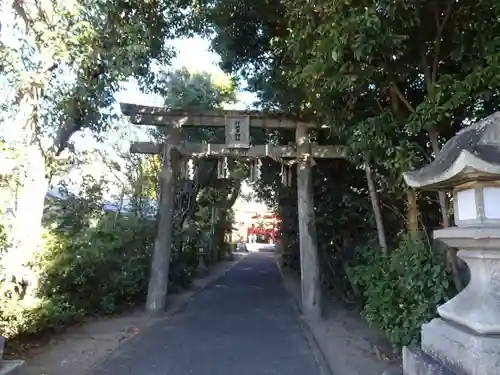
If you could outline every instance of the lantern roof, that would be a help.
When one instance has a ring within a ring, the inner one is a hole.
[[[500,112],[496,112],[491,115],[461,130],[445,144],[441,151],[431,163],[415,171],[404,173],[405,182],[411,187],[429,190],[448,190],[471,181],[488,181],[500,179]]]

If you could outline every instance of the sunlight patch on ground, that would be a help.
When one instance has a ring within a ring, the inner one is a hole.
[[[246,245],[249,252],[257,252],[261,250],[266,250],[268,251],[275,250],[275,246],[274,244],[254,243],[247,243]]]

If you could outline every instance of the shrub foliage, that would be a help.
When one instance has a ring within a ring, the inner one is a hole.
[[[60,330],[69,324],[91,316],[113,314],[144,303],[146,298],[152,250],[155,233],[155,221],[133,213],[124,214],[103,211],[101,183],[86,177],[83,191],[80,195],[61,200],[49,200],[46,208],[44,246],[33,258],[31,267],[37,274],[38,283],[36,296],[21,295],[22,282],[3,280],[0,301],[0,334],[9,338]],[[169,284],[170,292],[187,287],[195,275],[198,258],[196,247],[187,245],[180,248],[174,247]],[[191,244],[198,243],[195,234]]]

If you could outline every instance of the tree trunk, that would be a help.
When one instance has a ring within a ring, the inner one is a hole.
[[[458,291],[461,291],[463,288],[463,284],[459,272],[458,268],[457,249],[447,246],[446,254],[447,266],[452,275],[455,286]],[[450,220],[448,210],[448,201],[445,193],[441,191],[438,192],[439,198],[440,208],[442,216],[442,223],[444,228],[450,227]],[[439,133],[434,129],[428,130],[428,135],[431,142],[432,148],[436,158],[440,151],[439,140],[438,142]]]
[[[40,249],[42,242],[42,222],[45,199],[48,189],[48,179],[46,178],[45,157],[38,140],[39,104],[41,93],[39,88],[35,87],[23,95],[21,102],[18,120],[22,125],[18,144],[21,154],[19,177],[19,187],[16,205],[16,216],[13,231],[13,246],[2,260],[4,276],[8,284],[3,290],[13,288],[10,294],[22,300],[26,295],[34,297],[35,292],[38,285],[38,275],[36,270],[32,268],[30,264],[36,252]]]
[[[419,212],[417,202],[416,194],[413,188],[409,188],[406,190],[407,196],[407,228],[408,232],[411,236],[415,236],[419,230]]]
[[[369,193],[375,219],[378,237],[379,245],[384,252],[387,253],[387,243],[385,231],[377,193],[374,180],[373,174],[370,166],[366,166],[365,169],[367,180]]]
[[[29,264],[33,259],[33,255],[40,250],[42,242],[42,222],[45,199],[48,189],[48,181],[45,175],[45,161],[42,150],[36,145],[32,145],[25,148],[22,162],[24,166],[21,171],[20,184],[13,235],[14,242],[12,248],[4,257],[2,261],[6,278],[13,287],[17,284],[17,298],[22,299],[26,295],[32,296],[38,285],[38,274]]]
[[[411,237],[417,234],[419,229],[419,225],[418,221],[419,217],[419,211],[417,203],[416,192],[411,188],[406,189],[407,199],[407,230]],[[393,84],[389,88],[389,96],[391,103],[392,109],[395,116],[398,116],[400,109],[400,98],[398,94],[398,89]]]
[[[437,194],[439,195],[440,208],[442,216],[443,227],[448,228],[450,225],[448,210],[448,204],[446,194],[441,191]],[[430,139],[432,147],[435,156],[436,158],[440,151],[440,149],[438,138],[439,135],[437,131],[433,130],[429,130],[428,135]]]
[[[215,254],[217,250],[218,244],[218,230],[220,219],[220,209],[212,206],[211,211],[211,222],[212,220],[211,237],[209,247],[209,252],[208,259],[211,264],[215,261]]]
[[[120,216],[122,212],[123,207],[124,195],[124,187],[123,185],[120,193],[120,197],[118,209],[115,214],[114,221],[116,222]]]

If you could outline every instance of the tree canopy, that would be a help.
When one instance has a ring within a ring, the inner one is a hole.
[[[192,24],[211,39],[212,49],[221,55],[221,68],[246,78],[250,89],[258,94],[258,104],[261,108],[311,116],[328,128],[316,131],[315,138],[319,143],[348,145],[349,163],[338,160],[317,160],[314,172],[318,241],[324,266],[322,281],[339,294],[345,295],[349,290],[363,298],[367,319],[387,331],[395,343],[405,343],[414,338],[420,323],[434,314],[432,309],[416,317],[407,315],[404,309],[413,304],[433,306],[448,292],[442,269],[425,267],[437,272],[423,276],[391,269],[394,258],[411,268],[417,259],[409,253],[419,251],[425,253],[426,241],[415,240],[419,236],[427,237],[430,231],[441,226],[448,226],[453,215],[447,195],[416,192],[403,184],[402,173],[421,166],[434,158],[448,139],[464,126],[499,109],[499,29],[500,6],[495,0],[463,1],[415,1],[411,2],[322,0],[263,0],[251,2],[236,0],[200,1],[192,14]],[[285,255],[289,262],[297,266],[298,254],[295,222],[291,213],[296,211],[296,198],[291,190],[279,186],[277,165],[269,160],[263,180],[257,184],[259,195],[282,212]],[[446,267],[455,288],[460,289],[464,282],[453,249],[446,249]],[[392,252],[372,258],[373,242],[384,248],[374,229],[383,231]],[[410,329],[394,326],[387,320],[396,317],[416,322]],[[432,259],[418,258],[419,268],[438,262],[440,252]],[[429,295],[425,290],[423,278],[440,286]],[[279,141],[285,144],[293,140],[291,133],[279,132]],[[379,291],[391,287],[391,296],[386,298]],[[397,305],[403,298],[407,304]],[[365,264],[366,268],[351,266]],[[420,280],[415,285],[409,280]]]
[[[16,1],[2,3],[4,12],[12,17],[10,22],[4,22],[0,47],[2,56],[2,74],[12,89],[9,105],[10,112],[24,114],[18,129],[23,133],[18,136],[26,143],[35,142],[39,134],[51,135],[54,139],[53,148],[59,152],[64,148],[72,134],[84,128],[90,128],[97,137],[109,127],[114,94],[125,80],[133,78],[143,87],[151,85],[154,78],[154,66],[168,64],[174,52],[168,45],[167,40],[173,37],[182,23],[181,10],[175,2],[158,0],[149,1],[139,4],[126,1],[101,1],[87,0],[49,2],[45,1],[26,2]]]

